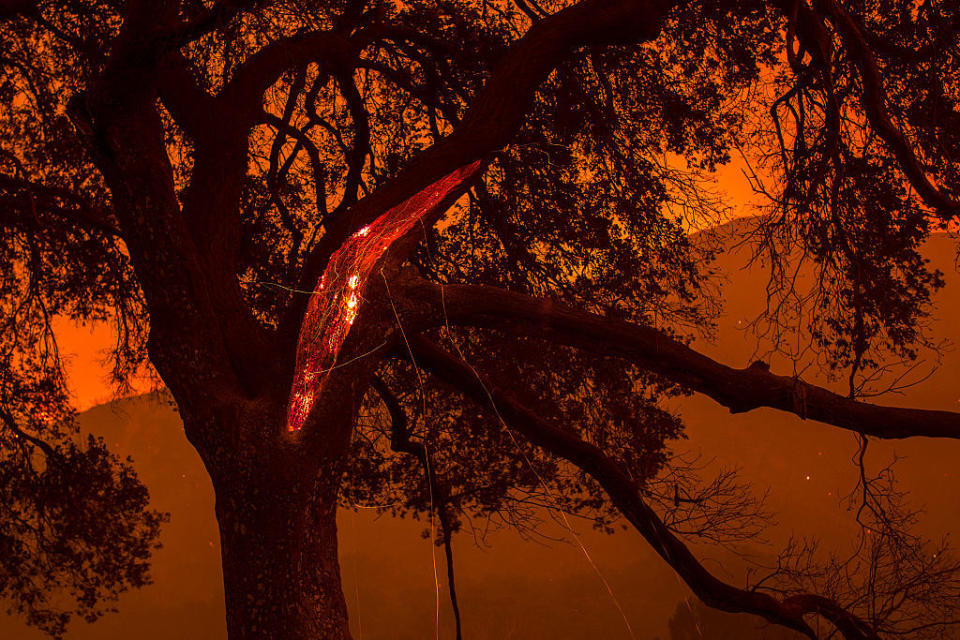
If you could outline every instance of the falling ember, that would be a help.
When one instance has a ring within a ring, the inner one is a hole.
[[[434,211],[447,196],[473,174],[480,165],[479,161],[454,171],[383,214],[348,238],[332,256],[309,301],[299,337],[296,372],[289,401],[288,430],[295,431],[301,429],[327,375],[336,362],[341,348],[358,313],[363,288],[377,264],[395,242],[403,237],[428,213]]]

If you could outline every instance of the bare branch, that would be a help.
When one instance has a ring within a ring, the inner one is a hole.
[[[953,412],[892,407],[859,402],[796,378],[772,374],[766,364],[756,362],[743,369],[735,369],[703,355],[653,327],[646,327],[577,310],[560,303],[491,287],[463,285],[439,286],[419,280],[406,294],[419,301],[426,315],[411,324],[421,329],[446,322],[483,327],[503,328],[539,336],[599,354],[627,359],[696,391],[703,393],[738,414],[761,407],[770,407],[867,435],[883,438],[902,438],[918,436],[960,438],[960,414]],[[430,311],[424,303],[433,304]]]

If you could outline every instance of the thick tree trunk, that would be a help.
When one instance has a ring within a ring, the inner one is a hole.
[[[350,640],[346,603],[342,592],[337,543],[337,498],[349,443],[350,411],[328,411],[321,446],[311,448],[287,436],[285,428],[280,426],[287,397],[278,394],[277,400],[248,402],[241,399],[225,402],[202,423],[195,415],[185,415],[185,431],[203,459],[214,485],[221,545],[228,637],[232,640]]]
[[[320,486],[314,485],[313,490],[304,481],[302,490],[283,481],[291,477],[288,471],[262,467],[252,475],[248,470],[215,479],[217,494],[216,510],[221,538],[228,633],[230,640],[341,640],[349,638],[346,604],[342,593],[338,559],[336,517],[336,479],[329,477],[329,470],[321,470]]]
[[[189,439],[199,453],[214,483],[221,543],[229,640],[341,640],[350,638],[338,564],[336,518],[337,495],[355,410],[365,387],[358,378],[343,386],[352,394],[329,394],[339,401],[316,420],[315,439],[294,442],[279,425],[283,420],[291,380],[283,380],[282,351],[244,305],[237,281],[235,212],[245,162],[224,165],[206,154],[213,144],[222,158],[242,157],[246,144],[245,130],[234,129],[227,140],[209,139],[191,180],[189,211],[181,207],[165,142],[164,123],[157,108],[157,88],[152,81],[167,43],[158,26],[166,19],[176,20],[175,5],[131,2],[101,77],[71,103],[71,116],[83,134],[112,194],[112,203],[143,292],[150,320],[149,357],[175,398]],[[199,197],[212,189],[215,193],[207,199]]]

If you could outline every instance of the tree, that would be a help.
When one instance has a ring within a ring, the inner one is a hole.
[[[942,631],[957,582],[946,553],[928,562],[925,544],[901,532],[910,515],[896,509],[896,495],[864,476],[862,521],[889,537],[884,588],[897,606],[876,607],[856,588],[810,585],[816,570],[773,572],[787,580],[737,588],[710,574],[680,538],[683,533],[718,538],[744,531],[759,508],[726,479],[692,488],[664,452],[683,427],[658,401],[677,393],[702,392],[736,413],[769,406],[873,438],[960,437],[960,414],[868,404],[864,399],[926,346],[923,322],[941,278],[918,255],[919,242],[960,212],[957,12],[950,2],[855,0],[408,2],[6,0],[0,3],[3,257],[3,462],[20,484],[7,484],[25,527],[3,525],[0,542],[48,560],[55,547],[44,533],[40,486],[93,458],[101,477],[87,480],[92,509],[127,509],[109,534],[131,541],[122,548],[80,547],[79,559],[107,556],[111,561],[62,578],[88,617],[124,587],[141,585],[162,516],[150,511],[129,466],[89,446],[69,451],[69,415],[50,318],[58,316],[117,323],[116,378],[121,382],[149,360],[171,393],[216,489],[230,638],[347,638],[337,559],[337,501],[391,497],[398,510],[436,511],[450,561],[450,533],[472,512],[528,526],[526,506],[544,500],[606,526],[623,520],[637,529],[708,606],[751,614],[815,638],[819,619],[847,638]],[[686,233],[725,214],[708,177],[737,150],[755,167],[754,187],[769,199],[751,234],[772,267],[770,312],[760,319],[786,351],[791,326],[807,338],[807,354],[849,382],[843,395],[772,371],[768,362],[737,370],[690,349],[689,336],[708,329],[714,312],[706,251]],[[55,635],[62,629],[36,586],[49,571],[38,567],[25,590],[21,567],[5,565],[0,589]],[[804,296],[783,266],[791,250],[816,264],[814,295]]]

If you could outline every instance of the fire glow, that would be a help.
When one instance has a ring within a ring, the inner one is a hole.
[[[300,333],[297,351],[296,372],[291,391],[287,421],[290,432],[301,429],[327,376],[335,365],[342,346],[358,314],[363,290],[375,268],[392,245],[407,234],[427,213],[434,211],[449,194],[471,176],[480,165],[479,161],[454,171],[383,214],[348,238],[333,255],[310,298]]]

